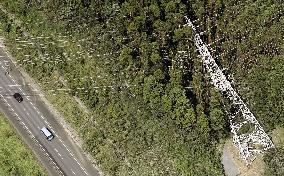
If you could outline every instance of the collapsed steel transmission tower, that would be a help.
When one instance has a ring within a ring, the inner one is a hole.
[[[197,48],[201,56],[203,64],[206,68],[210,76],[212,84],[218,89],[220,90],[222,94],[226,96],[231,102],[234,108],[235,112],[229,112],[229,118],[231,130],[233,134],[233,141],[234,145],[239,149],[240,154],[245,161],[248,166],[255,159],[255,155],[262,153],[268,149],[274,147],[273,143],[263,129],[249,109],[237,93],[232,87],[230,82],[226,78],[220,69],[211,55],[207,47],[201,39],[200,35],[197,31],[195,27],[189,18],[186,18],[187,22],[185,26],[189,26],[193,29],[194,37],[194,41]],[[247,131],[243,134],[240,130],[244,125],[248,125],[252,130]],[[240,115],[243,118],[239,119]]]

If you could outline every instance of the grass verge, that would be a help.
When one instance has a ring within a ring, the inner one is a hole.
[[[3,116],[4,115],[0,114],[0,175],[10,175],[33,176],[37,175],[38,176],[42,176],[47,175],[46,171],[45,170],[37,161],[35,157],[32,152],[28,148],[21,140],[19,136],[18,136],[13,128]]]
[[[240,175],[238,176],[261,176],[265,174],[265,164],[263,160],[263,155],[259,155],[253,162],[251,166],[247,167],[245,164],[245,163],[240,156],[239,152],[233,145],[232,140],[228,140],[226,143],[228,150],[232,156],[234,161],[240,172]],[[284,145],[284,128],[280,127],[278,127],[272,131],[270,135],[275,146],[276,147],[280,147]]]

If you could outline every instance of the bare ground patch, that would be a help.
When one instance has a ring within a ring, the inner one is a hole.
[[[239,171],[239,172],[238,176],[259,176],[263,175],[265,166],[265,164],[263,160],[263,155],[258,155],[257,157],[250,166],[246,166],[246,164],[242,158],[241,157],[238,150],[233,144],[232,139],[230,139],[225,144],[231,156],[234,163],[237,167]]]

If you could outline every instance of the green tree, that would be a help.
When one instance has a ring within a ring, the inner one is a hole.
[[[271,149],[266,153],[264,157],[264,161],[266,165],[265,170],[265,175],[270,176],[282,176],[284,173],[284,150],[281,146],[280,148]]]

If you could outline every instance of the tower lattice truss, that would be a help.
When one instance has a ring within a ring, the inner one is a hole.
[[[242,99],[232,87],[230,82],[226,78],[220,69],[211,55],[207,47],[201,39],[200,35],[197,31],[191,20],[187,18],[187,22],[186,26],[190,26],[193,30],[194,34],[194,41],[197,48],[201,56],[202,61],[208,72],[210,76],[212,84],[218,89],[220,90],[222,94],[226,96],[231,102],[233,107],[233,112],[229,112],[229,118],[231,130],[233,134],[233,140],[234,144],[238,149],[242,157],[245,161],[247,165],[252,163],[251,162],[255,159],[256,155],[262,153],[268,149],[274,147],[273,143],[263,129]],[[246,127],[250,129],[243,133],[241,129]]]

